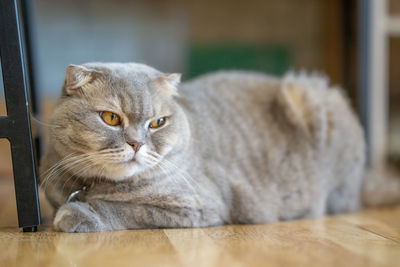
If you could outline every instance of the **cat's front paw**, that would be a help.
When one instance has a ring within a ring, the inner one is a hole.
[[[95,232],[107,230],[99,215],[92,209],[88,203],[80,202],[72,202],[62,205],[57,212],[53,223],[55,230],[65,232]]]

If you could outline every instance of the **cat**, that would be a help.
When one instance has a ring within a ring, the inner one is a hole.
[[[61,96],[51,115],[47,149],[41,160],[40,175],[41,184],[49,201],[57,209],[53,224],[55,230],[67,232],[85,232],[145,228],[205,227],[226,224],[253,224],[322,216],[329,213],[354,211],[360,208],[365,158],[365,143],[363,131],[345,96],[340,89],[330,86],[324,76],[290,73],[281,78],[248,71],[222,71],[208,74],[180,84],[180,74],[165,74],[147,65],[132,63],[88,63],[68,66]]]

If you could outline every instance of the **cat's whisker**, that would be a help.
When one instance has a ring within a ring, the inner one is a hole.
[[[191,187],[195,194],[194,196],[196,201],[198,205],[200,205],[200,201],[198,197],[197,196],[197,189],[201,189],[200,188],[198,184],[190,174],[180,168],[179,169],[176,165],[169,161],[165,159],[160,163],[164,164],[168,164],[170,167],[175,169],[183,180],[187,183],[187,185]],[[188,181],[187,179],[190,179],[193,183],[193,184]],[[183,170],[184,174],[178,172]],[[194,188],[193,186],[194,183]]]
[[[50,180],[53,180],[63,176],[67,171],[72,172],[73,172],[75,168],[77,168],[81,166],[81,164],[87,163],[85,160],[84,156],[83,158],[78,158],[73,161],[67,163],[63,166],[56,172],[51,175],[51,177],[52,177],[46,185],[44,189],[45,193],[49,184]],[[57,187],[58,183],[61,179],[59,179],[54,186]]]
[[[174,173],[179,175],[178,176],[185,182],[188,187],[193,193],[194,200],[195,200],[198,207],[202,206],[201,205],[200,200],[198,196],[198,193],[196,189],[186,178],[183,174],[179,173],[179,169],[178,171],[174,170],[177,171]],[[172,176],[169,176],[177,186],[181,186],[181,183],[177,182],[179,183],[176,182],[176,178],[173,174]]]
[[[119,148],[114,148],[104,149],[99,151],[98,154],[111,153],[119,153],[124,151],[124,149],[122,148],[117,147]]]
[[[190,182],[189,182],[187,177],[189,177],[193,182],[193,178],[186,172],[183,174],[181,169],[177,167],[166,159],[162,161],[158,162],[158,165],[162,170],[168,177],[168,175],[167,171],[172,174],[173,173],[174,174],[181,178],[189,187],[194,193],[197,193],[197,191]],[[155,152],[152,152],[147,155],[149,160],[150,159],[156,162],[160,157],[160,155]],[[172,175],[171,178],[175,179],[176,178]]]
[[[152,151],[148,151],[148,153],[147,151],[148,155],[152,155],[158,158],[159,158],[162,156],[160,155],[156,152]]]
[[[160,157],[159,157],[155,155],[149,154],[145,155],[149,158],[152,158],[150,159],[154,160],[155,163],[158,163],[160,161]]]
[[[51,171],[56,168],[57,168],[57,166],[62,164],[65,161],[71,158],[75,154],[77,153],[70,153],[61,160],[57,162],[43,173],[40,175],[44,176],[46,175]]]
[[[75,176],[75,178],[73,182],[70,187],[70,192],[69,190],[68,196],[73,192],[75,183],[79,180],[79,177],[77,176]]]
[[[101,177],[102,177],[105,170],[105,165],[103,165],[99,172],[98,178],[101,179]]]
[[[164,167],[160,165],[159,164],[160,170],[161,168],[162,173],[170,178],[170,182],[171,180],[178,188],[180,185],[181,184],[177,181],[175,176],[170,174],[172,173],[167,169],[164,168],[166,167]]]
[[[153,157],[149,155],[144,155],[144,157],[143,157],[146,162],[148,163],[148,167],[150,167],[155,166],[158,162],[159,160],[158,159]]]
[[[83,168],[83,169],[78,172],[73,173],[73,175],[65,181],[62,187],[61,192],[64,193],[65,187],[65,186],[72,177],[76,177],[75,178],[74,184],[75,182],[78,178],[80,175],[78,174],[80,174],[87,170],[88,169],[93,167],[91,166],[93,165],[89,164],[88,165]],[[73,187],[71,184],[70,188],[72,189]]]
[[[90,169],[94,166],[91,162],[86,159],[82,160],[80,161],[82,162],[77,162],[75,166],[69,171],[72,172],[72,176],[76,178],[75,179],[73,183],[70,187],[72,189],[74,184],[78,178],[84,176],[84,172]],[[82,169],[78,170],[75,171],[74,168],[78,167],[82,164],[86,164],[85,165]],[[63,185],[62,192],[64,192],[64,188],[66,184],[71,177],[65,181]]]
[[[41,187],[45,186],[51,179],[49,178],[55,176],[55,174],[60,172],[60,170],[63,170],[68,164],[68,163],[72,161],[72,162],[82,157],[82,155],[77,155],[79,156],[68,156],[62,160],[53,165],[53,167],[49,170],[51,170],[50,172],[46,172],[47,174],[48,175],[44,174],[41,175],[46,177],[44,179],[43,177],[40,187]]]
[[[59,127],[65,127],[61,125],[59,125],[51,124],[43,122],[37,118],[32,115],[30,117],[32,122],[33,120],[34,122],[46,127],[54,127],[52,128]]]
[[[77,177],[73,175],[71,175],[68,179],[67,178],[63,184],[62,188],[61,189],[62,195],[64,193],[64,189],[66,188],[64,188],[67,182],[74,177]]]
[[[193,186],[187,179],[185,175],[181,172],[181,170],[173,168],[174,167],[165,163],[167,162],[160,162],[160,166],[161,165],[167,168],[168,168],[172,171],[176,171],[173,173],[177,175],[194,191],[197,192]]]
[[[157,164],[159,160],[160,159],[155,156],[149,154],[145,154],[144,157],[144,159],[153,161],[151,162],[153,166],[154,165]]]
[[[79,167],[83,164],[88,164],[91,168],[92,166],[90,160],[94,157],[98,156],[101,157],[105,158],[105,156],[100,156],[99,152],[94,152],[92,153],[88,153],[72,157],[65,158],[57,163],[55,165],[52,169],[52,171],[44,178],[42,184],[41,182],[41,186],[44,186],[44,191],[46,191],[47,187],[51,180],[53,180],[63,175],[66,171],[74,172],[74,169]],[[55,186],[57,186],[58,182],[57,182]],[[85,171],[88,169],[90,168],[86,168]],[[58,170],[56,169],[59,168]]]
[[[170,161],[166,159],[165,159],[160,163],[167,164],[168,164],[173,168],[177,170],[182,171],[181,168],[178,167]],[[158,153],[152,151],[148,151],[150,152],[149,154],[157,159],[161,157],[160,156]],[[190,179],[195,183],[197,184],[197,183],[185,170],[185,172]]]
[[[78,179],[78,178],[82,178],[80,177],[79,177],[77,173],[74,174],[76,177],[73,183],[70,187],[71,187],[71,191],[72,190],[75,183]],[[94,166],[93,164],[91,165],[89,161],[86,167],[90,168]],[[104,170],[105,166],[103,164],[99,172],[102,172]],[[84,180],[85,182],[87,178],[85,176]]]

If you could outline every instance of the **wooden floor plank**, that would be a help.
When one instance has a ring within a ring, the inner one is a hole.
[[[122,266],[126,265],[149,266],[396,266],[400,261],[400,245],[396,242],[359,228],[336,218],[326,218],[321,220],[287,222],[265,225],[243,225],[225,226],[200,229],[138,230],[83,234],[75,234],[55,233],[50,229],[37,233],[21,233],[15,228],[0,228],[0,266]]]
[[[328,218],[311,221],[305,221],[287,222],[265,225],[227,226],[209,229],[208,233],[219,246],[224,248],[221,254],[226,256],[221,265],[230,266],[228,262],[235,258],[242,266],[251,265],[262,265],[266,263],[271,266],[391,266],[396,262],[400,262],[400,247],[396,243],[348,224],[334,219]]]
[[[164,266],[175,266],[178,259],[175,251],[162,230],[152,230],[120,231],[99,233],[79,234],[71,234],[50,232],[26,233],[17,232],[14,227],[10,229],[2,228],[0,234],[0,266],[109,266],[149,266],[153,263],[159,262]]]
[[[339,215],[336,217],[349,223],[356,225],[361,228],[385,237],[392,240],[397,241],[400,245],[400,206],[394,206],[392,207],[388,207],[376,209],[373,209],[353,214]]]

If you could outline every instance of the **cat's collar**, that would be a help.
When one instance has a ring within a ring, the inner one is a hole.
[[[86,198],[87,193],[88,191],[91,186],[83,186],[82,188],[75,191],[70,194],[66,201],[66,203],[77,201],[84,202]]]

